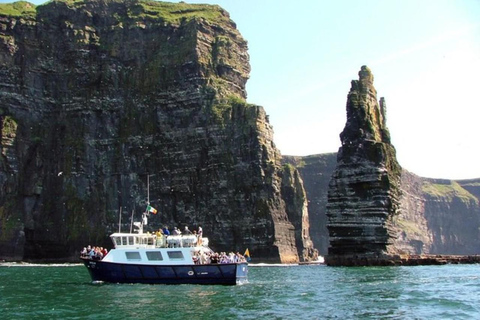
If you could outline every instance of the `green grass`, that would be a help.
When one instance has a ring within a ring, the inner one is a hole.
[[[183,19],[190,20],[199,18],[203,18],[211,22],[216,23],[229,20],[229,18],[223,14],[220,6],[216,5],[178,3],[174,3],[146,0],[110,0],[110,2],[124,3],[129,8],[128,13],[128,18],[135,19],[150,19],[155,20],[159,19],[168,23],[180,23]],[[85,7],[87,3],[95,0],[52,0],[54,1],[66,3],[69,7],[77,7],[75,8]]]
[[[17,123],[12,117],[8,116],[4,116],[3,118],[2,129],[2,135],[3,137],[14,138],[16,135],[18,125]]]
[[[18,1],[20,2],[8,3],[4,3],[0,4],[0,15],[4,15],[14,17],[35,17],[36,13],[36,5],[33,4],[25,1]]]
[[[132,9],[129,13],[131,18],[136,18],[136,17],[157,19],[159,17],[166,22],[171,23],[178,23],[183,19],[190,20],[198,18],[203,18],[209,21],[218,23],[227,19],[221,12],[220,7],[216,5],[195,4],[179,3],[174,3],[140,0],[138,3],[140,7],[132,7]]]
[[[117,2],[124,3],[129,7],[128,18],[154,20],[158,19],[168,23],[178,23],[184,20],[190,21],[191,20],[202,18],[212,23],[220,23],[229,21],[229,17],[224,14],[220,6],[216,5],[199,4],[177,3],[162,2],[147,0],[111,0],[111,2]],[[36,13],[36,5],[30,3],[25,1],[19,1],[19,2],[0,4],[0,15],[16,17],[35,17]],[[85,8],[88,2],[93,2],[96,0],[53,0],[41,5],[46,7],[52,2],[62,2],[73,8]]]
[[[449,184],[441,184],[428,182],[424,182],[422,187],[422,191],[427,194],[433,197],[443,197],[451,201],[455,196],[465,201],[472,201],[476,202],[479,200],[475,197],[465,189],[461,187],[458,183],[451,180]]]

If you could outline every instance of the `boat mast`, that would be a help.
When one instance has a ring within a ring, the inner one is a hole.
[[[131,222],[130,229],[130,233],[132,233],[133,224],[134,210],[135,209],[132,209]]]
[[[120,234],[121,230],[121,219],[122,211],[122,207],[120,207],[119,212],[119,222],[118,229],[119,227],[118,231]]]
[[[142,234],[143,232],[143,228],[147,223],[148,209],[150,205],[149,196],[149,174],[147,174],[147,205],[142,215],[142,217],[139,228],[139,234]]]
[[[147,206],[150,205],[149,196],[149,174],[147,174]]]

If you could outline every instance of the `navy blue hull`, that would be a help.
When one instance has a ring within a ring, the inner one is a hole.
[[[126,264],[107,262],[82,258],[82,259],[90,274],[93,281],[100,281],[114,283],[132,283],[155,284],[210,284],[231,285],[246,282],[248,270],[248,263],[242,263],[216,264],[194,265],[170,265],[170,266],[130,264]]]

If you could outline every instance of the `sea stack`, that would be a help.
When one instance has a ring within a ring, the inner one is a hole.
[[[337,166],[330,180],[328,195],[327,211],[329,238],[329,247],[326,261],[327,265],[385,265],[396,254],[393,243],[397,235],[397,230],[392,223],[399,210],[401,168],[396,159],[395,149],[390,140],[390,136],[386,123],[386,104],[384,98],[377,99],[377,92],[373,85],[374,78],[369,68],[362,65],[359,75],[359,80],[353,80],[347,101],[347,121],[344,129],[340,136],[342,145],[339,150],[337,158]]]

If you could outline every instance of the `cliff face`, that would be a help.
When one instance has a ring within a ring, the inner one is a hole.
[[[404,169],[401,176],[401,188],[400,209],[397,216],[393,218],[393,223],[399,230],[398,237],[394,241],[395,249],[401,254],[480,254],[479,240],[480,220],[480,179],[462,180],[431,179],[420,177]],[[283,156],[282,161],[293,164],[298,170],[303,180],[308,201],[308,213],[310,221],[310,236],[320,255],[327,255],[329,242],[328,236],[326,211],[328,196],[328,183],[336,167],[336,154],[321,154],[302,157],[298,156]]]
[[[479,182],[474,180],[466,181],[455,181],[443,179],[428,179],[419,177],[405,171],[402,175],[402,184],[405,191],[401,201],[402,209],[396,223],[403,231],[397,242],[397,246],[403,252],[442,254],[480,254],[480,249],[478,245],[480,238],[480,214],[479,197],[474,195],[467,190],[468,186],[474,188]]]
[[[285,202],[281,191],[289,184],[282,180],[281,155],[273,143],[273,131],[263,107],[245,104],[245,86],[250,70],[246,43],[225,11],[218,6],[179,4],[143,1],[90,0],[86,1],[53,1],[38,7],[25,3],[0,6],[0,115],[2,126],[2,155],[0,159],[0,259],[67,259],[75,256],[80,248],[88,244],[106,245],[108,234],[118,229],[119,212],[122,207],[122,230],[129,230],[131,213],[143,211],[146,205],[147,175],[150,176],[150,202],[160,213],[150,217],[150,230],[166,225],[195,228],[201,226],[217,251],[250,249],[251,254],[264,261],[287,262],[299,261],[299,252],[312,251],[307,232],[300,242],[295,227],[305,230],[305,210],[301,202],[291,206]],[[292,181],[294,197],[300,201],[298,181]]]
[[[400,179],[401,169],[396,160],[395,151],[390,142],[390,137],[386,124],[385,103],[383,99],[377,102],[376,91],[373,85],[373,76],[368,68],[363,66],[359,74],[360,79],[352,81],[352,86],[348,95],[347,106],[347,122],[343,131],[340,136],[342,145],[337,156],[337,166],[333,174],[329,185],[327,211],[330,246],[328,251],[327,264],[343,264],[343,259],[355,259],[359,256],[376,257],[395,253],[395,248],[392,244],[397,231],[392,221],[399,209],[400,191]]]
[[[308,212],[310,231],[309,233],[314,247],[318,250],[320,255],[324,256],[327,255],[329,242],[328,236],[326,211],[328,187],[332,174],[336,167],[337,157],[336,153],[322,154],[302,157],[298,156],[283,156],[282,159],[283,162],[294,166],[299,172],[304,185],[305,190],[308,201]]]

